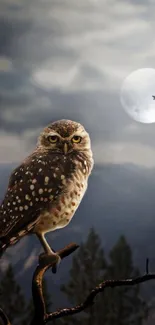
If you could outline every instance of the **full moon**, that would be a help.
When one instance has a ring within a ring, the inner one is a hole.
[[[127,114],[137,122],[146,123],[155,123],[155,69],[149,68],[143,68],[145,69],[140,69],[133,72],[128,76],[127,76],[122,85],[121,90],[120,97],[121,103],[123,107]]]

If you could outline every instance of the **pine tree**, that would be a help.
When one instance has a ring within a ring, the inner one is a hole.
[[[25,299],[20,287],[16,281],[13,269],[11,265],[10,264],[5,272],[5,274],[1,274],[0,289],[0,305],[2,309],[4,309],[5,312],[9,318],[11,322],[12,323],[16,325],[21,324],[21,320],[24,314],[25,308]]]
[[[92,288],[93,288],[102,281],[109,279],[124,279],[134,277],[139,275],[138,269],[134,267],[132,259],[132,252],[130,247],[127,243],[125,237],[121,236],[117,243],[110,252],[108,266],[105,261],[103,249],[101,247],[100,239],[92,228],[85,243],[82,243],[76,257],[73,258],[72,266],[70,272],[70,279],[67,285],[62,286],[62,290],[67,296],[69,300],[72,304],[78,304],[83,301]],[[140,287],[138,286],[133,286],[113,288],[108,288],[102,293],[98,295],[93,306],[89,308],[82,314],[76,317],[68,317],[63,319],[63,325],[71,324],[78,325],[99,325],[103,324],[108,325],[142,325],[143,320],[147,314],[147,307],[144,301],[140,295]]]
[[[73,304],[78,304],[82,302],[93,288],[102,280],[106,265],[104,254],[99,237],[93,228],[91,228],[87,239],[85,243],[81,243],[80,247],[75,257],[73,257],[71,270],[70,271],[70,279],[68,284],[61,287],[61,289],[67,296],[69,301]],[[76,317],[68,317],[63,320],[64,324],[75,324],[95,325],[97,324],[98,310],[98,296],[95,303],[95,304],[89,308],[85,310],[85,312]]]
[[[140,295],[140,289],[139,285],[135,286],[130,286],[114,288],[115,289],[109,288],[104,292],[103,301],[101,298],[100,303],[102,307],[102,303],[106,303],[107,309],[106,321],[106,325],[141,325],[145,316],[147,315],[147,307],[145,303]],[[105,275],[105,279],[120,279],[133,278],[139,275],[138,269],[133,266],[132,256],[132,252],[130,246],[128,245],[124,236],[121,236],[116,244],[111,251],[109,256],[110,258],[110,262]]]

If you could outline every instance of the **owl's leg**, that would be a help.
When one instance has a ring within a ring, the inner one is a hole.
[[[44,264],[49,264],[49,263],[54,261],[55,263],[55,264],[52,268],[53,273],[56,273],[57,271],[57,269],[60,263],[61,259],[59,255],[53,251],[47,242],[44,236],[44,234],[40,233],[38,233],[36,234],[41,243],[42,247],[43,246],[45,253],[41,254],[40,257],[40,262],[42,262]]]
[[[43,246],[45,253],[50,254],[55,254],[55,253],[51,248],[46,240],[44,236],[45,235],[41,233],[37,233],[38,238],[40,241],[42,246]]]

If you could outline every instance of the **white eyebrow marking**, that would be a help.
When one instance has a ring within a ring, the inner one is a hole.
[[[83,136],[83,133],[86,134],[86,131],[82,129],[78,130],[74,132],[68,137],[62,137],[58,134],[54,133],[54,135],[58,135],[60,138],[64,140],[64,139],[67,140],[71,140],[73,136]],[[48,134],[51,135],[53,134]]]
[[[61,138],[60,134],[55,131],[51,131],[47,133],[44,133],[45,137],[48,138],[50,136],[56,135]]]
[[[75,135],[81,136],[84,132],[84,134],[87,133],[84,129],[80,128],[78,130],[72,133],[69,137],[65,137],[65,140],[69,140]],[[47,133],[44,133],[44,135],[47,139],[49,136],[55,135],[62,139],[64,139],[64,137],[63,137],[58,133],[55,131],[51,131]]]

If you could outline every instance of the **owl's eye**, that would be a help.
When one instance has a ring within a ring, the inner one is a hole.
[[[72,137],[72,142],[75,143],[80,143],[82,139],[80,136],[75,135],[75,136]]]
[[[52,143],[56,143],[58,140],[59,139],[58,136],[54,135],[52,135],[48,137],[48,140]]]

